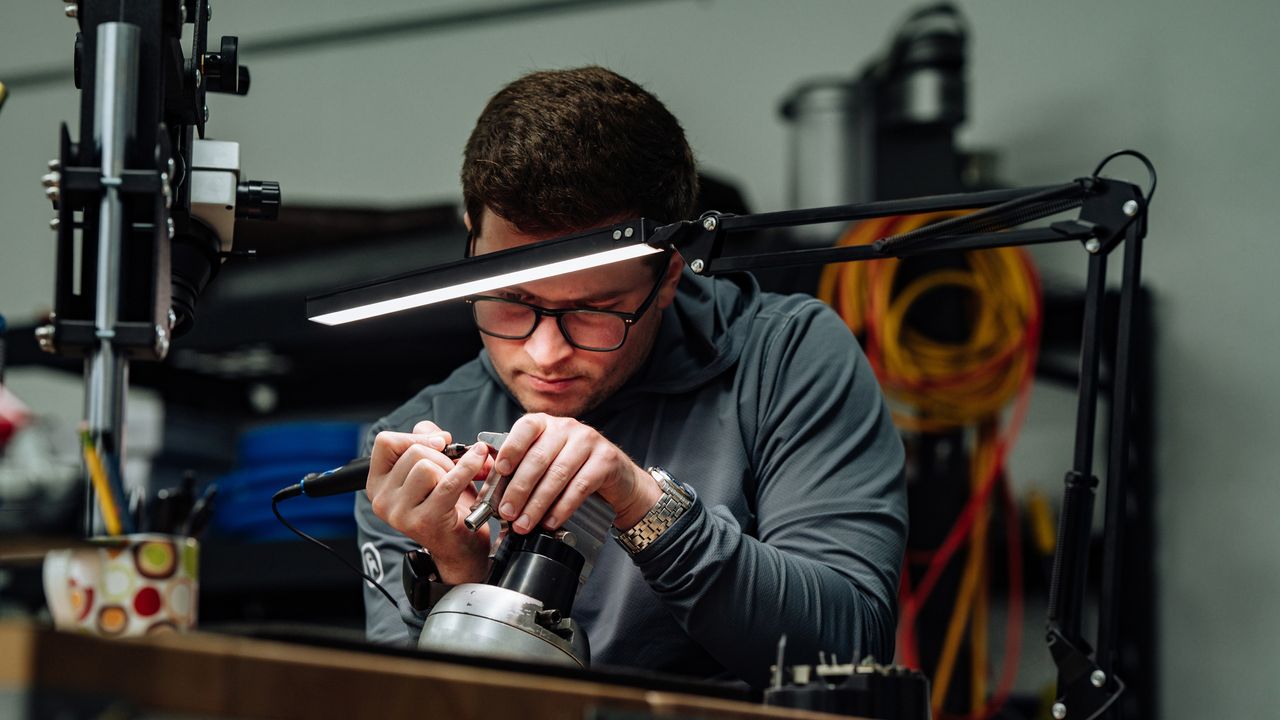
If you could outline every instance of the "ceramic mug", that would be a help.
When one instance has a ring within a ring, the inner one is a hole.
[[[135,636],[192,629],[196,626],[198,585],[198,541],[193,538],[159,534],[134,534],[90,539],[91,546],[51,551],[46,556],[43,569],[43,581],[46,598],[55,626],[59,629],[104,636]]]

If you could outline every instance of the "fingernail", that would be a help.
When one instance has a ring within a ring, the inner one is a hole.
[[[548,516],[544,521],[544,525],[549,529],[555,529],[558,525],[558,519],[554,517]]]
[[[446,444],[443,437],[438,436],[434,436],[427,439],[427,444],[431,447],[438,450],[444,448]]]
[[[512,471],[511,462],[506,459],[502,459],[497,464],[498,472],[503,475],[509,475]]]
[[[511,520],[514,515],[515,509],[511,502],[501,504],[499,511],[501,516],[509,520]]]
[[[518,533],[522,533],[522,534],[527,532],[531,523],[528,515],[524,514],[513,524]]]

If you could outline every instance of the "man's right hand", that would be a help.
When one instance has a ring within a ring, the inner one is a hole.
[[[412,433],[382,432],[375,437],[366,490],[376,516],[429,551],[443,582],[453,585],[483,581],[487,573],[490,542],[487,525],[472,533],[463,522],[476,498],[473,481],[484,476],[490,463],[488,446],[477,442],[456,463],[440,452],[453,438],[430,421],[417,423]]]

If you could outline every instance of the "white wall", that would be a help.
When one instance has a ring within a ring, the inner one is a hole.
[[[1278,567],[1280,485],[1273,481],[1280,421],[1280,388],[1273,358],[1280,354],[1280,314],[1274,310],[1274,274],[1280,267],[1280,247],[1271,236],[1272,197],[1280,164],[1273,137],[1279,107],[1275,77],[1280,4],[1264,0],[1220,3],[1091,1],[1070,3],[965,2],[974,29],[971,116],[963,140],[1000,150],[1008,181],[1031,185],[1087,174],[1104,153],[1123,146],[1142,148],[1162,172],[1146,252],[1146,277],[1158,301],[1157,512],[1162,702],[1166,718],[1274,716],[1280,693],[1270,675],[1280,656],[1280,574]],[[281,180],[287,200],[395,203],[454,198],[461,145],[484,100],[501,85],[529,68],[605,63],[649,86],[679,115],[704,166],[741,180],[755,209],[785,207],[785,129],[776,116],[777,100],[802,78],[852,71],[880,49],[907,6],[889,2],[730,0],[668,0],[265,59],[244,58],[255,74],[252,96],[212,100],[211,133],[243,143],[245,169],[254,177]],[[75,116],[76,97],[68,87],[12,96],[0,119],[0,312],[19,320],[50,304],[53,248],[37,178],[56,147],[56,120]],[[239,34],[247,47],[254,38],[410,11],[459,8],[466,4],[401,0],[371,4],[293,0],[268,2],[215,1],[214,34]],[[69,61],[73,27],[54,2],[23,0],[0,9],[0,74]],[[1039,253],[1049,272],[1078,277],[1079,251],[1063,249]],[[1069,461],[1070,433],[1065,431],[1051,467],[1059,474]]]

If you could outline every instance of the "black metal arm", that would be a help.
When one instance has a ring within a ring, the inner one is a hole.
[[[1126,685],[1113,674],[1116,627],[1115,589],[1120,575],[1120,544],[1128,460],[1128,426],[1134,298],[1140,284],[1141,245],[1146,233],[1147,206],[1155,180],[1146,195],[1134,184],[1099,177],[1095,175],[1061,185],[952,195],[740,216],[710,213],[695,221],[686,221],[654,228],[645,241],[652,245],[679,249],[694,272],[706,275],[754,268],[822,264],[948,252],[1079,240],[1089,256],[1073,464],[1067,475],[1050,591],[1047,641],[1058,671],[1058,692],[1053,715],[1095,719],[1114,703]],[[1114,368],[1114,391],[1108,448],[1107,489],[1102,588],[1096,653],[1082,635],[1093,505],[1098,480],[1092,469],[1101,354],[1107,257],[1120,245],[1125,246]],[[869,245],[726,256],[726,235],[742,231],[961,209],[977,211],[897,236],[882,238]],[[1077,219],[1056,222],[1041,228],[1014,230],[1010,228],[1079,208]]]

